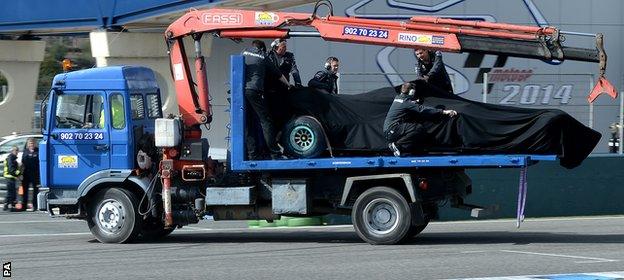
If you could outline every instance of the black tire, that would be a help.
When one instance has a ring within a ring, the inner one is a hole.
[[[418,225],[410,225],[410,228],[407,236],[410,237],[414,237],[421,233],[427,226],[429,222],[428,220],[424,223],[426,224]]]
[[[326,137],[323,128],[316,120],[309,116],[299,116],[289,121],[285,126],[282,132],[281,142],[287,154],[299,158],[312,158],[320,156],[327,148]]]
[[[433,208],[434,210],[432,211],[437,211],[437,206],[433,205],[434,206],[428,205],[429,208],[421,209],[422,205],[414,203],[412,205],[411,203],[412,216],[413,220],[408,233],[408,237],[414,237],[423,231],[427,226],[431,219],[431,215],[430,217],[429,214],[422,212],[426,209],[428,210]],[[414,220],[417,220],[425,222],[421,224],[414,224]],[[419,215],[423,215],[422,216],[419,220],[415,218]]]
[[[89,216],[87,220],[91,233],[95,236],[97,240],[103,243],[125,243],[133,240],[139,234],[141,227],[141,220],[137,210],[138,201],[133,193],[127,190],[118,188],[108,188],[97,193],[92,201],[89,205]]]
[[[170,234],[175,230],[175,227],[167,229],[164,226],[163,222],[152,218],[151,218],[143,222],[140,233],[142,239],[148,241],[158,240],[164,238]]]
[[[390,245],[399,243],[405,240],[408,236],[410,230],[412,214],[407,200],[397,190],[387,187],[375,187],[367,190],[358,197],[352,210],[352,221],[357,234],[365,241],[374,245]]]

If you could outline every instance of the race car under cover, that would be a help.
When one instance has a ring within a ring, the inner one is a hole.
[[[482,103],[465,99],[459,96],[448,94],[421,81],[413,81],[417,89],[417,99],[425,105],[440,108],[453,109],[459,113],[456,117],[419,121],[425,126],[430,137],[430,142],[424,150],[428,153],[492,154],[553,154],[559,156],[561,165],[567,168],[573,168],[579,165],[592,151],[600,139],[600,133],[584,125],[565,112],[557,109],[531,109]],[[366,154],[370,155],[391,154],[382,131],[382,126],[387,112],[398,90],[392,87],[378,89],[355,95],[332,95],[316,89],[306,87],[292,90],[289,94],[275,94],[267,96],[278,125],[285,124],[282,134],[282,144],[291,155],[302,157],[315,157],[326,151],[328,145],[335,154]]]

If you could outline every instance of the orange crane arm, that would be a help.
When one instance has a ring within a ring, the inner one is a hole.
[[[327,41],[331,41],[410,48],[421,48],[451,52],[472,52],[552,60],[576,60],[600,63],[600,78],[587,101],[592,102],[600,93],[605,92],[614,98],[618,95],[616,90],[604,76],[606,65],[606,55],[602,46],[602,34],[596,34],[597,45],[596,49],[567,47],[561,45],[562,39],[559,29],[552,27],[541,27],[473,21],[456,20],[432,17],[413,17],[407,21],[393,21],[355,18],[328,15],[323,17],[315,14],[319,3],[312,14],[226,9],[211,9],[190,11],[171,24],[166,31],[165,35],[169,50],[172,72],[175,83],[181,112],[186,126],[209,123],[211,118],[205,62],[200,50],[199,42],[203,33],[210,33],[219,37],[236,39],[245,38],[269,38],[320,37]],[[184,50],[182,38],[190,36],[195,40],[195,70],[198,78],[196,90]],[[306,31],[291,30],[292,26],[311,29]]]

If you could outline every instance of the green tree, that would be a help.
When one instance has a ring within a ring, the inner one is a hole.
[[[54,76],[63,72],[61,61],[67,57],[69,49],[66,45],[72,39],[68,37],[52,38],[47,43],[44,59],[41,64],[37,92],[37,98],[42,99],[49,90]],[[80,45],[78,57],[72,58],[72,62],[75,66],[72,70],[77,70],[94,67],[95,61],[91,56],[90,46],[87,40]]]

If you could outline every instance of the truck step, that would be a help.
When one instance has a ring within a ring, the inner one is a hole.
[[[497,204],[486,207],[471,204],[467,204],[462,202],[458,202],[451,205],[451,207],[470,211],[470,216],[476,218],[480,218],[487,217],[491,216],[500,210],[500,205]]]

